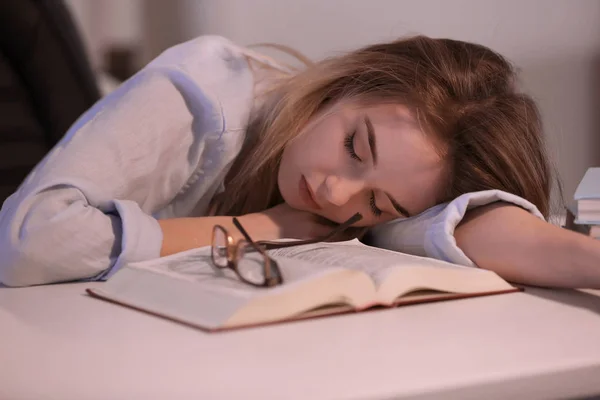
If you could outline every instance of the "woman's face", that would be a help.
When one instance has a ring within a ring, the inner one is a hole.
[[[397,218],[415,215],[437,204],[440,192],[443,187],[445,164],[432,143],[419,128],[416,121],[405,106],[387,104],[365,107],[359,107],[349,102],[343,102],[328,109],[309,122],[301,134],[285,148],[278,173],[278,183],[283,199],[293,208],[312,212],[335,222],[342,222],[358,211],[364,216],[357,226],[369,226]]]

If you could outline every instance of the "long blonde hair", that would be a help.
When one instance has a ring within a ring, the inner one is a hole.
[[[549,215],[550,179],[551,175],[543,138],[540,115],[533,99],[516,90],[514,69],[506,59],[484,46],[450,39],[432,39],[422,35],[369,46],[346,54],[325,59],[281,80],[269,94],[249,122],[246,139],[240,155],[229,172],[225,192],[217,203],[217,213],[221,215],[240,215],[264,210],[282,201],[277,188],[277,173],[282,153],[287,143],[298,135],[310,120],[327,105],[347,98],[367,103],[390,102],[406,105],[417,117],[426,133],[441,143],[448,166],[449,179],[441,202],[450,200],[464,193],[490,189],[498,189],[523,197],[537,206],[544,216]]]

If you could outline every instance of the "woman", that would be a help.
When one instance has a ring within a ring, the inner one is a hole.
[[[63,139],[5,203],[0,214],[0,280],[11,287],[83,279],[104,280],[127,262],[149,259],[209,244],[212,227],[217,224],[232,228],[231,216],[237,215],[255,240],[315,237],[331,229],[325,221],[341,222],[356,212],[362,213],[361,227],[379,226],[369,236],[372,242],[388,248],[426,254],[495,271],[509,280],[529,284],[574,287],[600,287],[600,243],[544,222],[549,213],[550,172],[544,150],[539,114],[530,98],[515,91],[513,70],[502,57],[482,46],[457,41],[417,37],[371,46],[323,61],[298,72],[219,37],[206,36],[171,48],[82,116]],[[464,215],[451,211],[479,204]]]

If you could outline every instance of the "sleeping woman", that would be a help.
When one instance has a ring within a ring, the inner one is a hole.
[[[494,271],[509,281],[542,286],[600,288],[600,242],[547,223],[552,174],[545,151],[540,115],[533,100],[517,88],[515,73],[508,60],[490,49],[474,43],[418,36],[372,45],[296,69],[218,36],[204,36],[170,48],[85,113],[4,204],[0,212],[0,281],[11,287],[80,280],[105,280],[126,263],[159,257],[210,244],[212,228],[218,223],[240,237],[231,220],[236,215],[253,239],[316,238],[358,212],[364,217],[346,232],[345,237],[358,236],[372,245]]]

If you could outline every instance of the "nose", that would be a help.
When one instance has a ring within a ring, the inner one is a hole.
[[[326,198],[329,203],[338,206],[343,206],[353,197],[364,189],[364,183],[360,180],[350,179],[334,175],[330,175],[325,180],[324,184],[326,190],[325,191]]]

